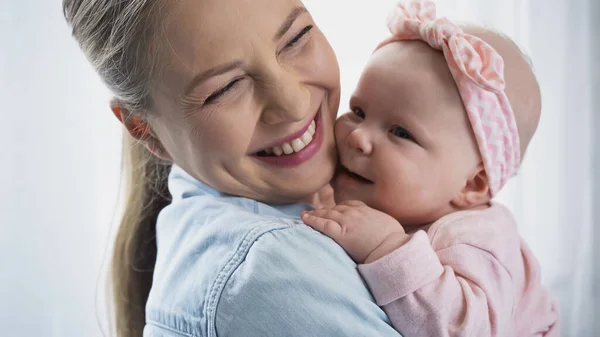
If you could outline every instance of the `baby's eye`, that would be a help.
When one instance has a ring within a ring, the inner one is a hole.
[[[405,129],[401,127],[395,127],[389,132],[392,132],[394,136],[408,140],[414,141],[414,139],[412,135]]]
[[[365,119],[366,115],[363,110],[359,109],[354,109],[353,111],[355,115],[361,119]]]

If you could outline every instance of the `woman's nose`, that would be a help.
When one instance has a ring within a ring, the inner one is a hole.
[[[348,135],[347,140],[349,146],[352,149],[363,155],[370,155],[373,150],[373,145],[366,131],[360,128],[356,128]]]
[[[272,125],[281,123],[302,121],[314,112],[309,111],[311,97],[308,89],[296,75],[282,71],[264,86],[263,90],[266,103],[261,118],[264,123]]]

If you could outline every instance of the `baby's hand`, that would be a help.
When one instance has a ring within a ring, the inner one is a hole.
[[[368,263],[373,262],[397,249],[408,241],[410,237],[405,233],[404,229],[399,222],[389,215],[374,209],[359,201],[344,201],[332,208],[309,211],[302,214],[303,221],[308,225],[333,239],[358,263]]]

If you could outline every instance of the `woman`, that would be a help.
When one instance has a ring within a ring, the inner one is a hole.
[[[115,96],[110,108],[140,146],[131,146],[126,168],[131,169],[129,198],[116,243],[113,266],[118,336],[177,336],[397,336],[381,309],[374,303],[351,260],[336,243],[303,225],[298,215],[309,206],[301,202],[328,184],[337,162],[332,128],[339,104],[340,89],[338,65],[332,49],[299,0],[183,0],[179,1],[139,0],[64,0],[64,12],[83,51]]]

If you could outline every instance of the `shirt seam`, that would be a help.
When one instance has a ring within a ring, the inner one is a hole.
[[[469,216],[472,211],[462,211],[465,213],[461,214],[453,214],[445,217],[444,219],[438,220],[437,224],[433,223],[437,225],[434,229],[432,234],[431,232],[431,238],[430,240],[432,248],[437,243],[435,242],[438,237],[438,233],[445,227],[454,222],[459,221]]]
[[[178,329],[175,329],[165,324],[152,320],[147,320],[147,324],[155,326],[163,330],[170,331],[168,332],[174,333],[180,336],[187,337],[198,337],[198,336],[192,333],[185,332]]]
[[[231,276],[237,269],[245,259],[249,250],[256,241],[264,235],[272,232],[289,228],[300,227],[298,224],[289,223],[282,220],[272,219],[250,230],[246,235],[217,275],[210,289],[204,311],[207,318],[206,323],[207,337],[217,337],[216,326],[216,311],[220,297]],[[191,329],[185,329],[175,328],[159,321],[147,318],[147,324],[153,325],[163,329],[185,337],[199,337]],[[257,209],[257,203],[254,204]]]
[[[257,227],[250,231],[244,238],[227,264],[221,269],[214,282],[211,289],[206,307],[207,319],[207,337],[218,337],[216,330],[216,313],[221,295],[230,278],[245,259],[250,249],[256,241],[264,235],[272,232],[289,228],[296,227],[282,221],[280,223],[273,221]],[[273,224],[280,227],[273,228]],[[264,228],[270,228],[267,230]]]
[[[508,213],[506,207],[501,204],[497,203],[493,203],[491,207],[487,209],[483,210],[465,210],[456,212],[445,216],[438,220],[433,223],[431,227],[435,226],[430,236],[431,237],[430,241],[433,247],[435,245],[438,234],[442,229],[448,225],[462,220],[474,216],[478,216],[482,212],[486,212],[486,213],[499,211],[504,213]],[[508,211],[509,215],[511,213]]]

